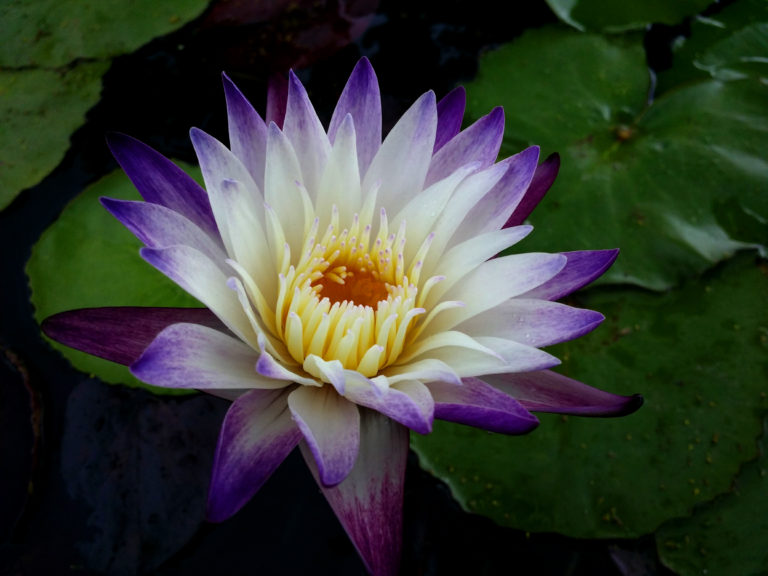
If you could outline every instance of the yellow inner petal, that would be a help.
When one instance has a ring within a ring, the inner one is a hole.
[[[382,209],[378,234],[372,239],[370,223],[361,223],[357,215],[349,228],[339,229],[338,211],[334,210],[330,224],[322,238],[318,238],[318,219],[308,231],[299,261],[294,265],[283,261],[273,322],[265,322],[285,344],[289,354],[297,363],[303,364],[308,355],[315,355],[326,361],[339,361],[344,368],[358,371],[370,378],[385,366],[394,363],[404,348],[408,333],[414,322],[425,310],[417,306],[418,287],[406,275],[403,255],[405,243],[405,225],[401,226],[397,233],[389,233],[386,214]],[[420,262],[409,270],[417,278],[420,268]],[[418,254],[423,258],[424,249]]]

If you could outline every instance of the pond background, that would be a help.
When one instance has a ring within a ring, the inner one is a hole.
[[[768,242],[768,105],[765,63],[768,59],[768,13],[763,2],[628,2],[617,14],[600,1],[515,3],[509,18],[491,1],[188,2],[165,2],[161,34],[136,27],[137,40],[109,48],[109,23],[143,7],[120,1],[93,21],[78,10],[99,11],[89,3],[55,3],[17,1],[0,4],[0,195],[2,388],[0,392],[0,574],[363,574],[362,564],[296,452],[238,515],[219,526],[201,521],[217,432],[227,403],[204,395],[172,397],[103,382],[77,370],[41,337],[35,316],[75,295],[101,291],[103,269],[119,279],[124,262],[88,261],[109,239],[77,236],[78,214],[86,231],[100,208],[94,198],[119,187],[103,135],[111,130],[128,133],[174,159],[195,164],[187,129],[193,125],[224,139],[227,121],[219,74],[225,70],[263,114],[268,76],[295,68],[325,124],[356,60],[369,56],[380,80],[385,130],[426,89],[441,96],[459,84],[467,84],[470,120],[504,104],[508,119],[502,155],[539,143],[543,153],[562,152],[562,175],[531,219],[537,230],[523,249],[623,248],[613,276],[569,302],[605,312],[608,321],[584,342],[555,348],[566,373],[613,392],[644,394],[647,403],[636,415],[608,422],[542,417],[542,427],[526,438],[503,439],[457,426],[437,426],[432,437],[414,439],[406,479],[403,574],[742,574],[768,574],[768,499],[762,443],[768,404],[768,277],[763,248]],[[70,22],[78,35],[102,27],[106,38],[89,47],[56,35]],[[70,257],[46,261],[52,245],[69,251]],[[70,203],[96,182],[87,205]],[[104,288],[119,305],[123,285]]]

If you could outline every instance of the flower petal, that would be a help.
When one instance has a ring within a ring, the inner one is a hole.
[[[619,253],[619,249],[611,249],[607,250],[579,251],[561,253],[568,259],[565,266],[551,279],[523,294],[519,297],[552,300],[557,300],[573,292],[590,283],[599,277],[613,264]]]
[[[504,250],[509,248],[527,236],[533,230],[533,226],[516,226],[518,227],[496,230],[470,238],[452,247],[442,256],[435,269],[446,271],[445,280],[441,281],[432,288],[432,298],[438,298],[444,294],[460,280],[470,274],[483,263]]]
[[[400,119],[389,133],[376,154],[364,178],[363,185],[363,194],[367,193],[380,183],[379,197],[388,213],[396,214],[403,205],[422,190],[434,145],[437,120],[437,114],[434,93],[430,91],[421,96]]]
[[[338,210],[339,222],[352,222],[353,214],[358,214],[361,208],[362,200],[360,176],[356,151],[356,129],[351,115],[347,115],[338,128],[335,141],[324,170],[317,193],[315,205],[315,214],[320,217],[322,223],[330,223],[333,208]],[[321,223],[320,231],[324,228]]]
[[[46,318],[41,325],[41,329],[48,337],[65,345],[102,358],[125,365],[131,365],[163,329],[172,324],[183,322],[190,322],[225,331],[224,325],[208,308],[109,307],[72,310],[59,313]]]
[[[356,379],[347,378],[344,397],[357,404],[373,409],[421,434],[427,434],[431,432],[434,407],[433,399],[428,389],[419,380],[406,380],[395,384],[382,392],[375,390],[372,383],[363,378]]]
[[[382,124],[380,91],[375,73],[367,58],[361,58],[355,67],[339,99],[330,122],[328,134],[331,143],[335,142],[337,132],[347,114],[351,114],[356,130],[356,138],[357,158],[360,178],[365,174],[381,144]]]
[[[259,354],[241,341],[217,330],[195,324],[179,323],[167,327],[159,334],[130,367],[132,373],[142,381],[159,387],[191,389],[235,389],[250,388],[271,389],[284,388],[291,383],[265,378],[256,373],[255,367]]]
[[[288,78],[282,74],[274,74],[269,77],[268,85],[267,102],[265,123],[269,126],[270,123],[275,123],[278,128],[282,129],[286,113],[286,108],[288,96]]]
[[[459,230],[455,233],[453,243],[505,227],[510,227],[508,219],[526,194],[537,167],[539,152],[539,146],[532,146],[509,158],[509,168],[499,182],[470,209]]]
[[[264,198],[267,204],[273,209],[282,228],[283,233],[291,249],[291,254],[298,254],[303,244],[303,238],[308,217],[314,218],[314,214],[306,214],[305,209],[305,203],[302,197],[301,185],[303,178],[301,164],[290,140],[272,123],[268,129]],[[282,251],[283,246],[273,247]],[[312,194],[317,195],[317,187]]]
[[[142,248],[140,253],[143,258],[215,313],[224,324],[238,336],[257,350],[257,345],[254,334],[238,300],[236,293],[227,286],[227,278],[220,268],[203,253],[189,246],[177,245],[162,249]]]
[[[360,454],[353,469],[343,482],[331,488],[325,487],[318,481],[322,491],[362,558],[369,573],[375,576],[396,576],[399,571],[401,544],[404,477],[409,443],[407,429],[388,418],[374,411],[361,409],[361,439]],[[319,476],[313,455],[303,442],[300,446],[303,456],[317,481]]]
[[[286,400],[291,388],[283,390],[253,390],[235,400],[226,415],[219,435],[208,498],[207,519],[213,522],[221,522],[236,513],[259,489],[299,442],[301,434],[291,419]]]
[[[469,162],[478,161],[482,169],[490,165],[496,160],[501,143],[504,129],[504,115],[502,107],[496,107],[492,112],[478,120],[447,143],[433,156],[426,179],[425,184],[427,186],[448,176],[459,167]]]
[[[234,255],[233,243],[238,239],[227,225],[227,211],[224,206],[225,202],[224,182],[238,181],[254,198],[261,199],[261,192],[248,171],[237,156],[219,141],[201,130],[194,128],[189,133],[197,156],[219,230],[228,254]]]
[[[331,147],[326,133],[303,86],[296,75],[291,71],[289,75],[289,82],[287,106],[283,129],[283,133],[291,143],[296,154],[300,161],[302,176],[301,182],[306,188],[312,198],[316,197],[320,181],[326,161],[330,153]]]
[[[181,244],[188,245],[204,253],[213,261],[219,263],[223,262],[226,258],[222,244],[216,241],[180,213],[158,204],[146,202],[127,201],[103,197],[99,200],[105,208],[143,243],[150,248],[164,248],[172,245]]]
[[[511,339],[530,346],[543,347],[570,340],[582,336],[597,327],[605,319],[602,314],[590,310],[576,308],[544,300],[514,298],[501,304],[462,323],[456,328],[472,336],[494,336]]]
[[[515,398],[528,410],[545,412],[571,414],[583,416],[620,416],[629,414],[637,410],[644,403],[641,395],[625,396],[609,393],[592,387],[552,371],[544,370],[527,373],[503,374],[483,377],[487,383]]]
[[[553,153],[539,166],[537,167],[529,186],[524,196],[506,222],[505,227],[515,226],[523,223],[547,192],[554,182],[559,171],[560,163],[560,158],[557,153]]]
[[[435,400],[435,417],[441,419],[468,425],[495,432],[507,434],[525,434],[539,425],[538,419],[524,408],[518,401],[476,378],[464,378],[462,387],[440,382],[426,384]]]
[[[460,132],[466,104],[466,92],[462,85],[453,89],[440,100],[437,104],[438,121],[436,134],[435,145],[432,154],[436,154],[440,149]]]
[[[288,398],[288,405],[292,415],[316,461],[320,480],[323,486],[333,486],[339,484],[348,476],[354,465],[357,457],[360,441],[360,418],[357,406],[340,396],[332,386],[325,386],[319,388],[302,386],[293,391]]]
[[[266,124],[259,114],[227,75],[222,74],[226,100],[230,149],[241,161],[248,171],[259,188],[263,190],[266,146]]]
[[[559,254],[525,253],[496,258],[483,263],[470,275],[447,292],[442,299],[465,302],[465,306],[452,308],[435,317],[425,330],[425,335],[450,329],[459,323],[496,306],[512,297],[516,297],[549,280],[562,269],[566,262],[566,257]],[[429,295],[425,307],[434,305]]]
[[[146,201],[164,206],[185,216],[213,238],[219,235],[206,192],[195,181],[176,165],[153,149],[132,137],[118,133],[110,133],[107,138],[107,143],[113,155]]]

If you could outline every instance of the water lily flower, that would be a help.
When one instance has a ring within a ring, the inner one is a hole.
[[[206,513],[211,521],[223,521],[243,507],[296,445],[371,574],[397,574],[400,553],[403,489],[409,430],[427,435],[435,417],[504,434],[524,434],[539,424],[532,411],[601,416],[628,414],[643,400],[601,391],[548,370],[560,362],[540,348],[581,336],[602,322],[602,314],[554,302],[599,277],[614,261],[617,250],[498,255],[528,235],[533,228],[522,223],[553,181],[559,165],[555,156],[538,165],[537,146],[496,163],[505,121],[500,107],[461,131],[466,94],[458,88],[439,101],[428,91],[409,108],[382,141],[380,92],[374,70],[365,58],[356,65],[325,131],[299,79],[291,72],[287,84],[272,88],[265,122],[228,77],[223,76],[229,124],[229,147],[197,128],[190,132],[205,183],[205,190],[165,157],[126,135],[110,135],[108,146],[146,201],[102,200],[104,206],[145,244],[140,256],[200,301],[206,308],[106,308],[69,311],[45,320],[43,330],[63,344],[127,365],[139,380],[161,387],[199,389],[233,400],[219,432]]]

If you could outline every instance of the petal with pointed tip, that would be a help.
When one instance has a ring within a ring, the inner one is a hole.
[[[537,167],[539,152],[539,146],[532,146],[509,158],[509,168],[499,182],[471,208],[460,228],[455,235],[454,242],[505,227],[509,229],[508,219],[526,194]]]
[[[635,411],[644,403],[641,395],[626,396],[618,395],[603,391],[549,370],[534,372],[496,375],[483,377],[487,383],[515,398],[528,410],[584,416],[623,416]]]
[[[467,320],[456,328],[472,336],[493,336],[511,339],[530,346],[543,347],[577,338],[596,328],[604,319],[603,315],[594,311],[576,308],[545,300],[517,298],[507,301],[492,309]]]
[[[313,198],[316,196],[324,166],[330,153],[330,143],[327,135],[302,84],[294,73],[289,72],[289,86],[286,113],[282,131],[290,141],[300,161],[303,178],[300,180]]]
[[[437,114],[434,93],[430,91],[421,96],[405,113],[389,133],[376,154],[364,178],[363,185],[363,193],[367,193],[380,183],[379,196],[388,213],[396,214],[405,203],[422,190],[433,150],[437,120]]]
[[[206,192],[189,176],[177,166],[152,148],[133,138],[119,133],[110,133],[107,138],[107,143],[113,155],[146,201],[164,206],[184,215],[212,237],[216,237],[218,233]]]
[[[227,278],[220,268],[203,253],[189,246],[176,245],[161,249],[142,248],[140,254],[149,263],[214,312],[237,336],[251,344],[255,349],[258,345],[248,320],[243,311],[235,292],[227,286]]]
[[[235,514],[259,489],[299,442],[301,434],[291,419],[286,400],[291,388],[281,390],[253,390],[235,400],[226,415],[219,435],[208,498],[207,519],[213,522],[221,522]]]
[[[449,329],[461,322],[492,308],[513,297],[517,297],[554,277],[566,265],[566,257],[559,254],[533,253],[523,253],[498,258],[485,262],[478,267],[473,274],[452,288],[444,295],[443,300],[453,300],[465,302],[466,306],[445,311],[434,319],[427,327],[425,334]],[[427,305],[431,304],[428,296]]]
[[[502,107],[496,107],[492,112],[478,120],[447,143],[433,156],[425,182],[425,187],[449,175],[459,167],[469,162],[478,161],[482,169],[493,163],[498,155],[499,148],[501,144],[504,128],[504,115]]]
[[[170,325],[180,322],[190,322],[221,330],[226,329],[219,319],[207,308],[108,307],[73,310],[59,313],[46,318],[41,325],[42,331],[50,338],[72,348],[124,365],[131,365],[163,329]]]
[[[337,394],[336,390],[328,385],[320,388],[302,386],[293,391],[288,398],[288,405],[292,415],[316,461],[320,480],[324,486],[334,486],[343,481],[351,471],[358,455],[360,440],[360,418],[357,406]]]
[[[553,277],[539,286],[521,295],[522,298],[533,298],[551,300],[558,300],[590,283],[602,275],[613,264],[619,253],[618,249],[565,252],[561,254],[567,258],[565,266]]]
[[[465,378],[461,386],[440,382],[427,383],[435,402],[435,417],[441,419],[463,424],[495,432],[507,434],[525,434],[539,425],[538,419],[524,408],[518,401],[476,378]]]
[[[226,74],[222,74],[226,100],[230,149],[241,161],[248,170],[258,187],[263,190],[266,144],[266,125],[264,121],[238,88]]]
[[[354,403],[373,409],[419,433],[424,434],[431,432],[433,418],[434,404],[431,394],[424,384],[417,380],[405,380],[396,384],[382,392],[377,392],[371,383],[361,379],[348,379],[345,388],[345,397]]]
[[[180,213],[158,204],[146,202],[127,201],[103,197],[99,200],[105,208],[143,243],[150,248],[163,248],[173,245],[180,244],[189,245],[204,253],[215,262],[223,262],[226,258],[221,242],[213,239]]]
[[[268,84],[267,103],[266,116],[265,120],[267,125],[271,123],[276,123],[277,127],[282,129],[286,113],[286,108],[288,96],[288,79],[286,75],[282,74],[272,74],[269,79]]]
[[[318,481],[322,491],[364,561],[367,571],[374,576],[396,576],[399,571],[401,544],[404,477],[409,443],[407,428],[372,410],[361,409],[361,451],[353,469],[343,482],[331,488],[325,487]],[[318,473],[312,453],[304,443],[300,443],[301,453],[317,481]]]
[[[339,99],[330,122],[328,134],[331,143],[335,142],[336,135],[347,114],[351,114],[356,132],[357,156],[360,177],[365,174],[381,144],[382,131],[381,102],[378,83],[374,70],[367,58],[362,58],[355,67]]]
[[[553,153],[540,165],[537,167],[529,186],[524,196],[506,222],[505,227],[515,226],[523,223],[545,195],[554,182],[559,171],[560,163],[560,158],[557,153]]]
[[[437,103],[438,122],[434,149],[433,154],[437,153],[440,149],[460,132],[466,104],[466,91],[461,85],[448,93]]]
[[[191,389],[239,389],[246,388],[275,389],[289,386],[288,382],[266,378],[256,373],[255,367],[259,354],[241,341],[217,330],[196,324],[180,323],[167,327],[159,334],[130,367],[132,374],[144,382],[161,387]]]

